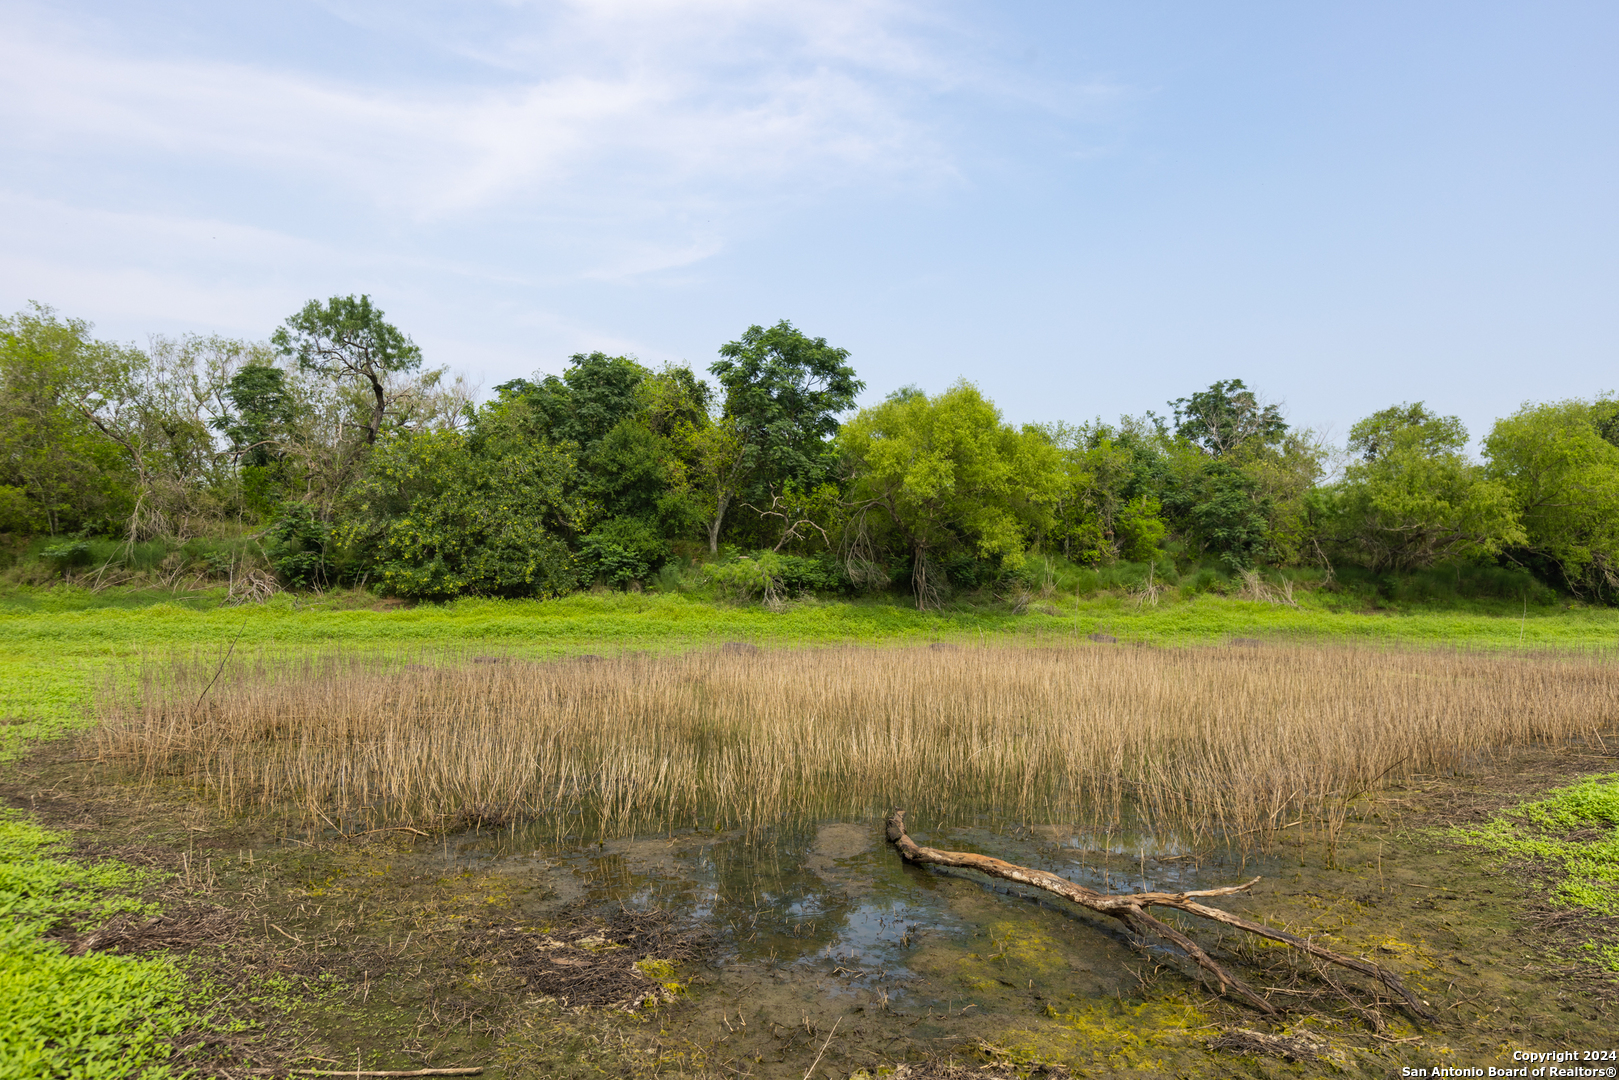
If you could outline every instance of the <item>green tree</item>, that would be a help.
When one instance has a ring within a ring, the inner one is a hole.
[[[398,432],[379,443],[367,464],[353,512],[336,531],[336,540],[385,592],[416,599],[445,599],[461,595],[512,597],[559,595],[577,585],[579,567],[568,543],[581,531],[587,508],[569,491],[574,463],[569,450],[541,443],[475,450],[469,437],[457,431]]]
[[[1040,428],[1059,451],[1063,464],[1064,484],[1053,510],[1054,523],[1046,541],[1061,546],[1064,557],[1082,564],[1109,563],[1119,558],[1144,561],[1158,557],[1167,529],[1162,517],[1162,505],[1154,491],[1153,474],[1163,456],[1149,422],[1126,416],[1117,427],[1097,421],[1077,426],[1058,422]]]
[[[1319,515],[1315,512],[1316,494],[1331,450],[1310,431],[1289,430],[1276,442],[1241,456],[1240,469],[1254,481],[1253,497],[1262,510],[1265,523],[1261,545],[1269,561],[1282,566],[1322,557],[1318,543]]]
[[[1166,450],[1159,479],[1161,499],[1181,538],[1194,549],[1214,554],[1233,568],[1246,569],[1258,561],[1292,563],[1316,548],[1315,519],[1310,512],[1312,493],[1322,475],[1327,449],[1309,432],[1291,430],[1277,405],[1264,402],[1239,379],[1217,381],[1207,389],[1173,402],[1176,439],[1194,453]]]
[[[274,332],[270,341],[284,356],[295,358],[302,369],[319,372],[334,380],[358,382],[369,394],[371,407],[364,429],[366,445],[374,445],[382,431],[394,385],[391,376],[416,370],[422,363],[422,353],[410,338],[385,320],[383,311],[374,307],[368,295],[352,295],[323,302],[312,300]]]
[[[1600,399],[1594,403],[1576,400],[1526,405],[1510,417],[1497,421],[1485,444],[1490,474],[1506,486],[1524,528],[1523,546],[1532,558],[1549,561],[1571,591],[1612,597],[1619,593],[1619,447],[1604,437],[1602,425],[1613,415],[1612,402]]]
[[[1189,536],[1202,550],[1216,554],[1222,562],[1235,569],[1245,569],[1274,557],[1267,543],[1273,505],[1260,488],[1258,481],[1247,471],[1223,460],[1201,463],[1190,471],[1187,484],[1178,489],[1180,517],[1189,524]]]
[[[123,348],[93,339],[91,323],[58,317],[53,309],[37,303],[11,317],[0,316],[0,529],[17,532],[42,530],[54,536],[66,531],[111,529],[126,518],[135,500],[135,479],[117,449],[94,430],[78,406],[109,370],[115,371],[126,362]]]
[[[1619,398],[1605,397],[1597,399],[1591,406],[1591,418],[1593,425],[1599,436],[1612,445],[1619,446]]]
[[[1214,457],[1230,456],[1244,449],[1276,444],[1288,430],[1277,405],[1264,403],[1239,379],[1216,381],[1207,389],[1168,403],[1174,414],[1176,434]]]
[[[1388,407],[1362,420],[1352,428],[1348,444],[1349,451],[1366,462],[1374,461],[1400,449],[1413,450],[1428,456],[1461,450],[1467,444],[1467,433],[1458,417],[1436,415],[1421,402]]]
[[[964,380],[934,399],[915,389],[899,391],[878,406],[862,410],[839,431],[838,443],[850,471],[849,497],[857,523],[870,511],[880,511],[911,558],[912,585],[918,608],[935,607],[939,598],[938,559],[963,548],[1012,570],[1022,565],[1029,539],[1049,529],[1063,483],[1060,455],[1044,432],[1031,427],[1020,431],[1004,423],[997,408]]]
[[[589,505],[590,528],[579,541],[584,568],[606,582],[620,584],[645,578],[669,556],[669,539],[694,534],[701,520],[699,501],[690,489],[692,460],[687,429],[707,424],[708,388],[685,367],[669,367],[654,373],[628,357],[608,357],[600,352],[573,356],[565,373],[536,381],[516,380],[497,388],[500,398],[480,412],[474,427],[480,442],[510,447],[528,441],[564,448],[578,457],[572,490]]]
[[[562,376],[548,375],[535,381],[515,379],[496,388],[502,399],[520,406],[520,422],[530,437],[555,443],[573,443],[583,462],[588,462],[600,442],[622,421],[636,416],[641,410],[640,386],[653,374],[633,358],[609,356],[598,351],[571,355]]]
[[[770,505],[789,481],[808,491],[823,482],[832,467],[829,441],[838,431],[838,416],[850,409],[863,385],[847,362],[849,351],[829,345],[824,338],[811,338],[784,320],[772,327],[751,326],[741,337],[720,347],[721,358],[710,367],[724,391],[724,422],[739,451],[734,457],[724,454],[711,455],[725,466],[711,473],[717,488],[710,526],[711,547],[715,547],[726,511],[739,495],[758,505]]]
[[[681,485],[705,525],[710,553],[717,553],[721,529],[729,508],[748,475],[748,445],[733,418],[723,417],[710,423],[683,425],[676,433],[682,462]]]
[[[1491,557],[1526,540],[1507,485],[1464,456],[1467,435],[1459,419],[1435,415],[1421,403],[1391,407],[1361,421],[1352,428],[1348,448],[1362,458],[1348,467],[1335,493],[1333,539],[1342,550],[1374,570],[1406,570],[1430,566],[1442,561]]]
[[[286,373],[277,367],[265,364],[248,364],[228,380],[223,394],[235,411],[219,416],[213,425],[230,440],[232,451],[240,463],[247,466],[267,466],[281,457],[280,444],[285,441],[285,433],[294,420],[295,404],[286,381]]]
[[[250,362],[229,379],[222,394],[230,407],[211,423],[229,442],[229,452],[238,465],[244,508],[261,517],[268,516],[287,493],[287,478],[283,463],[297,425],[299,403],[283,369],[270,364]]]

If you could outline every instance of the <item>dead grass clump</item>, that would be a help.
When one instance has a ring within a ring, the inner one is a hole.
[[[519,926],[492,926],[473,933],[462,947],[468,956],[496,961],[519,978],[529,992],[550,998],[565,1007],[610,1006],[631,1011],[671,1000],[680,984],[672,982],[674,966],[699,957],[707,941],[699,932],[679,929],[668,912],[620,910],[602,924],[586,921],[540,934]]]
[[[177,777],[212,791],[226,809],[294,806],[314,822],[352,830],[389,822],[546,820],[562,835],[623,836],[681,826],[759,827],[795,817],[878,816],[897,804],[941,822],[968,820],[977,812],[1105,830],[1131,822],[1193,844],[1232,839],[1245,848],[1266,848],[1285,827],[1313,827],[1332,838],[1356,796],[1388,780],[1480,767],[1499,748],[1593,738],[1619,716],[1619,671],[1610,655],[1499,654],[1277,644],[1263,649],[1127,649],[1077,642],[1066,647],[864,648],[787,651],[721,650],[675,656],[635,655],[602,660],[482,664],[450,653],[402,658],[344,652],[150,663],[109,693],[97,739],[102,758],[147,778]]]

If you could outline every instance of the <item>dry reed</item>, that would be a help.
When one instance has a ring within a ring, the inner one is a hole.
[[[214,792],[225,808],[294,807],[312,820],[354,829],[385,822],[539,819],[564,834],[609,837],[680,827],[763,827],[792,818],[877,816],[899,804],[939,821],[970,821],[974,814],[1103,830],[1131,823],[1197,845],[1224,840],[1259,849],[1302,820],[1334,837],[1352,799],[1389,779],[1482,767],[1501,748],[1596,738],[1619,717],[1619,669],[1611,655],[1511,655],[1338,646],[1154,649],[1078,643],[1069,647],[850,648],[788,651],[729,651],[493,663],[455,654],[400,658],[339,652],[228,659],[209,690],[218,661],[149,661],[108,700],[96,739],[103,759],[146,777],[176,776]]]

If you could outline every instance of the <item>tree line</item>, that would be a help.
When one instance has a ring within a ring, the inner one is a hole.
[[[909,386],[856,411],[862,384],[844,351],[785,322],[752,327],[720,348],[706,380],[684,364],[651,368],[630,357],[577,353],[562,373],[504,382],[482,404],[448,368],[427,366],[421,350],[364,295],[309,302],[260,343],[213,337],[153,338],[144,349],[95,339],[90,325],[39,305],[0,320],[0,533],[64,567],[87,560],[93,537],[195,552],[222,573],[254,559],[285,588],[362,585],[409,599],[554,596],[585,587],[641,588],[696,560],[727,588],[749,595],[904,590],[924,609],[961,590],[994,589],[1058,558],[1077,566],[1139,565],[1164,578],[1304,567],[1394,575],[1444,566],[1514,566],[1575,597],[1610,603],[1619,593],[1619,400],[1609,397],[1528,404],[1494,424],[1476,461],[1462,423],[1419,402],[1391,405],[1356,423],[1341,447],[1299,428],[1237,378],[1168,402],[1167,412],[1104,422],[1013,425],[967,380],[934,395]]]

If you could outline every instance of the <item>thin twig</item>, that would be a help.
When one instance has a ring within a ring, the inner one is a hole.
[[[820,1050],[804,1075],[803,1080],[808,1080],[824,1054],[841,1022],[841,1017],[839,1017]]]
[[[265,1068],[246,1070],[253,1075],[288,1075],[330,1077],[411,1077],[480,1075],[484,1067],[458,1067],[454,1068],[431,1068],[416,1070],[359,1070],[269,1069]]]
[[[243,622],[218,666],[212,678],[199,696],[191,711],[194,719],[196,710],[216,682],[233,652],[235,647],[247,624],[248,619],[244,618]]]

